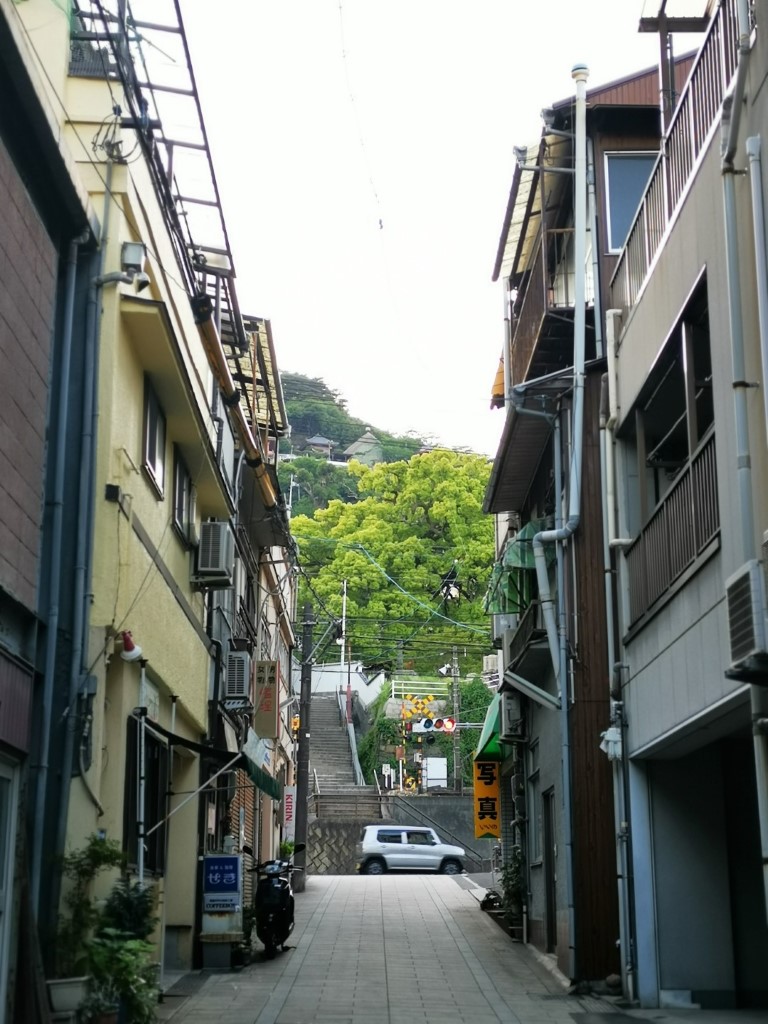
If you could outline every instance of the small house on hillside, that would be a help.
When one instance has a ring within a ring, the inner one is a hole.
[[[384,452],[382,444],[379,440],[371,431],[370,427],[366,427],[364,434],[343,451],[343,457],[348,461],[355,459],[369,466],[384,461]]]
[[[306,440],[303,451],[308,454],[318,454],[330,459],[332,451],[336,446],[336,443],[321,435],[314,435]]]

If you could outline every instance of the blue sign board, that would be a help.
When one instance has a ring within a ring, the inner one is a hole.
[[[233,912],[240,909],[241,897],[241,858],[237,855],[205,855],[204,860],[204,876],[203,881],[204,911],[212,913],[221,912]]]

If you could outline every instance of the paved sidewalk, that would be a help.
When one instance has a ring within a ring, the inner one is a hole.
[[[483,911],[465,878],[426,875],[384,876],[309,876],[305,892],[296,895],[296,926],[289,943],[294,947],[270,961],[259,960],[236,973],[199,972],[183,976],[167,994],[159,1009],[159,1019],[177,1024],[464,1024],[630,1024],[633,1019],[655,1020],[659,1024],[768,1024],[768,1012],[717,1014],[700,1011],[625,1011],[608,1001],[587,995],[568,995],[566,980],[542,957],[508,937]]]

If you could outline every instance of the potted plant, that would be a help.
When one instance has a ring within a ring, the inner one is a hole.
[[[99,912],[94,902],[91,890],[94,879],[103,871],[123,864],[123,854],[118,843],[93,833],[88,838],[84,847],[66,854],[62,861],[62,875],[65,881],[63,901],[64,910],[59,918],[56,945],[55,977],[47,981],[50,1003],[54,1012],[70,1012],[78,1008],[86,997],[89,969],[89,954],[88,941],[99,920]]]
[[[89,962],[93,983],[93,1008],[86,1004],[86,1009],[94,1015],[90,1019],[102,1023],[95,1011],[102,1013],[111,1009],[117,1021],[125,1021],[131,1024],[148,1024],[156,1019],[155,1010],[158,999],[157,970],[152,958],[154,947],[147,940],[156,925],[154,890],[124,876],[115,882],[101,912],[98,927],[90,944]],[[113,1019],[107,1016],[102,1024]],[[114,1011],[117,1004],[119,1012]]]
[[[508,926],[512,927],[518,923],[522,915],[525,898],[525,884],[523,854],[521,845],[514,845],[511,850],[511,857],[503,866],[501,874],[502,896],[502,905],[505,912],[505,918]]]
[[[99,980],[93,978],[91,982],[87,996],[80,1009],[81,1019],[89,1024],[117,1024],[120,1005],[120,994],[111,979]]]
[[[92,940],[90,958],[95,991],[109,992],[118,999],[119,1011],[116,1020],[139,1024],[152,1024],[156,1019],[156,1008],[158,1001],[157,973],[152,958],[153,946],[145,940],[111,927],[103,927]]]

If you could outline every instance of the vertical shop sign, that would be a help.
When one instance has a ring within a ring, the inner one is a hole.
[[[492,838],[497,840],[501,838],[500,777],[500,766],[498,762],[474,762],[474,810],[475,838]]]
[[[255,691],[255,710],[253,722],[253,727],[259,737],[274,740],[278,738],[279,732],[278,701],[279,673],[278,663],[274,661],[257,661],[256,666]]]
[[[296,785],[290,786],[285,786],[283,790],[283,838],[287,841],[295,841],[295,817]]]

